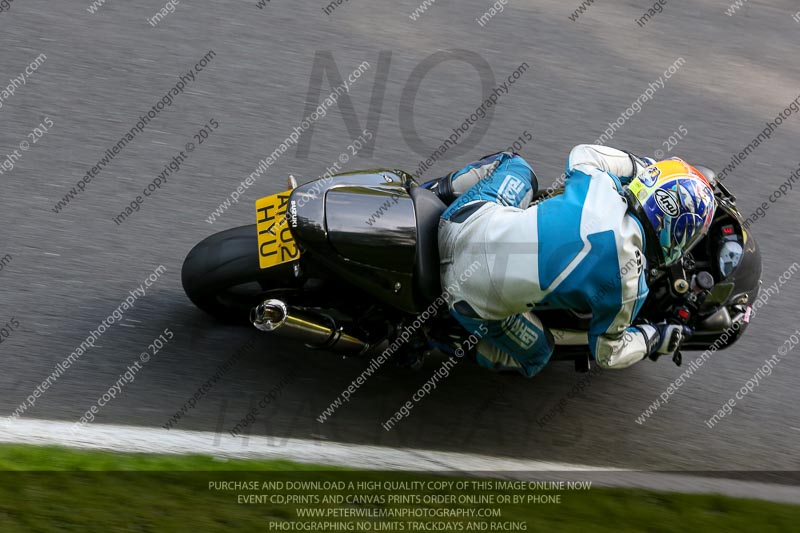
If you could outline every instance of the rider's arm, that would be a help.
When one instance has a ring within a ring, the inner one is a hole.
[[[595,292],[592,298],[592,318],[589,329],[589,346],[599,366],[606,368],[625,368],[641,360],[652,351],[654,343],[653,335],[655,331],[651,325],[631,326],[632,322],[648,293],[642,273],[637,276],[634,272],[632,276],[621,276],[619,287]]]
[[[589,335],[590,346],[595,359],[599,366],[606,368],[620,369],[628,367],[642,360],[650,351],[644,332],[637,327],[628,327],[621,333],[606,333],[599,335]]]
[[[658,336],[652,326],[631,326],[633,319],[647,295],[647,291],[641,270],[637,270],[638,274],[620,276],[620,287],[616,290],[593,289],[591,299],[593,316],[589,333],[589,342],[590,348],[599,366],[606,368],[625,368],[641,360],[652,351],[655,340]],[[568,176],[575,172],[590,176],[595,179],[610,175],[621,185],[629,183],[642,164],[633,156],[623,151],[600,145],[578,145],[573,148],[569,156],[567,166]]]
[[[644,324],[627,328],[622,335],[614,335],[604,334],[594,337],[590,334],[590,343],[594,355],[599,365],[605,368],[625,368],[652,354],[674,354],[687,334],[691,334],[691,329],[679,324],[670,324],[665,321],[654,325],[650,324]]]
[[[574,147],[569,154],[567,165],[567,175],[584,165],[594,169],[598,169],[611,174],[619,179],[623,185],[629,183],[637,170],[632,156],[621,150],[601,145],[592,145],[582,144]]]

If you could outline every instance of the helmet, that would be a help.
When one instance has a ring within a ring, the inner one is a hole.
[[[677,158],[673,158],[654,163],[644,168],[628,185],[629,195],[633,200],[633,207],[643,225],[650,226],[650,236],[654,236],[660,249],[660,256],[652,258],[661,266],[670,266],[679,260],[682,254],[690,250],[707,232],[715,213],[716,203],[712,187],[707,178],[696,168]]]

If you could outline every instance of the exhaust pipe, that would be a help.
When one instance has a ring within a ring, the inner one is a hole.
[[[275,299],[270,299],[263,302],[250,311],[250,321],[259,330],[304,342],[308,346],[313,348],[329,350],[349,355],[362,355],[370,348],[369,344],[344,332],[342,328],[338,326],[333,318],[323,314],[292,308],[282,301]]]

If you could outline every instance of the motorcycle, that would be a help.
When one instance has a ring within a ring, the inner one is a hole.
[[[409,366],[417,366],[433,351],[459,355],[473,353],[476,342],[449,314],[446,305],[442,305],[437,234],[439,218],[446,206],[435,193],[402,170],[379,169],[338,174],[299,186],[291,175],[289,190],[256,201],[256,223],[223,231],[204,239],[189,252],[182,267],[182,284],[189,299],[198,307],[226,324],[250,324],[269,334],[295,339],[309,347],[348,356],[369,356],[383,349],[383,355]],[[647,273],[650,292],[636,319],[654,322],[665,320],[690,326],[694,333],[682,341],[681,350],[725,349],[736,342],[745,332],[761,282],[761,255],[755,239],[745,227],[734,196],[710,169],[699,167],[713,186],[718,208],[707,235],[675,265],[663,271],[653,269]],[[551,361],[573,361],[577,371],[588,371],[592,360],[587,334],[590,316],[568,310],[537,310],[537,315],[552,332],[556,345]],[[547,198],[542,190],[534,198],[532,205]],[[677,350],[672,361],[681,365],[681,351]]]

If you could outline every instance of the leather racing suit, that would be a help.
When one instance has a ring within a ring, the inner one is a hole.
[[[603,368],[625,368],[641,360],[651,351],[659,333],[651,325],[631,326],[647,295],[644,232],[639,220],[628,212],[623,188],[639,170],[626,152],[603,146],[577,145],[569,154],[564,192],[528,208],[539,184],[530,166],[521,156],[506,151],[491,155],[450,175],[450,187],[457,198],[443,214],[438,228],[442,285],[457,287],[447,298],[451,313],[468,331],[478,336],[477,357],[479,365],[496,370],[515,370],[531,378],[547,364],[554,347],[553,337],[534,313],[543,309],[569,309],[592,315],[587,339],[594,359]],[[470,269],[470,277],[461,275]]]

